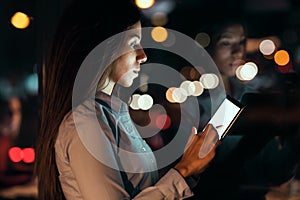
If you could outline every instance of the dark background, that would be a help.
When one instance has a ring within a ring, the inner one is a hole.
[[[147,16],[154,10],[159,9],[166,10],[168,21],[165,27],[177,30],[194,38],[203,25],[207,25],[217,16],[225,16],[235,14],[244,18],[247,24],[249,38],[259,38],[269,36],[277,36],[281,41],[281,45],[278,49],[284,49],[288,51],[291,57],[292,73],[281,73],[276,71],[276,67],[273,61],[267,61],[260,55],[248,55],[266,61],[271,70],[277,77],[275,86],[268,88],[268,93],[276,94],[265,98],[274,109],[281,108],[273,115],[283,115],[287,116],[281,122],[287,125],[282,127],[284,128],[290,124],[297,125],[300,118],[296,111],[299,110],[299,89],[297,92],[297,85],[300,61],[300,11],[299,2],[295,0],[227,0],[223,1],[211,0],[157,0],[154,7],[143,11],[145,15],[143,20],[146,25],[151,25],[150,20]],[[30,107],[26,110],[31,110],[30,106],[33,105],[37,110],[38,98],[31,99],[32,95],[37,95],[37,93],[29,94],[24,89],[24,81],[30,74],[39,72],[46,54],[48,45],[51,40],[57,21],[65,6],[68,1],[55,0],[51,1],[27,0],[0,0],[0,91],[6,93],[6,95],[14,95],[27,100],[26,105]],[[10,23],[10,19],[16,11],[22,11],[29,15],[31,19],[31,23],[27,29],[21,30],[14,28]],[[267,122],[272,126],[276,118],[264,117],[254,114],[252,120],[258,120],[262,123]],[[113,14],[118,15],[118,8],[111,8]],[[37,111],[33,117],[38,118]],[[288,116],[289,111],[294,113]],[[10,89],[6,89],[9,85]]]
[[[275,63],[271,60],[266,60],[257,52],[247,55],[268,67],[264,75],[268,76],[268,71],[276,75],[276,82],[273,86],[266,89],[259,100],[248,98],[248,106],[254,105],[254,109],[246,116],[241,116],[238,127],[233,127],[233,130],[243,130],[243,134],[252,133],[259,129],[265,134],[298,133],[298,138],[294,138],[296,142],[300,141],[300,131],[299,127],[300,117],[300,89],[298,72],[300,72],[300,2],[296,0],[225,0],[221,1],[213,0],[157,0],[155,5],[157,9],[167,10],[168,21],[164,27],[177,30],[193,38],[200,31],[202,26],[211,23],[216,16],[225,16],[235,14],[244,18],[247,24],[249,38],[260,38],[270,36],[277,36],[281,41],[280,49],[286,49],[290,53],[292,68],[290,73],[282,73],[277,70]],[[17,143],[22,147],[34,146],[34,139],[37,133],[39,116],[39,99],[36,92],[30,94],[24,89],[28,76],[34,73],[40,72],[43,61],[47,52],[48,45],[51,40],[56,24],[68,0],[0,0],[0,95],[9,96],[18,96],[22,101],[23,116],[22,127]],[[31,23],[27,29],[21,30],[14,28],[10,23],[10,19],[16,11],[22,11],[31,17]],[[145,15],[143,21],[147,27],[151,25],[148,15],[155,8],[142,11]],[[118,8],[110,8],[112,13],[118,16]],[[31,84],[38,84],[36,81]]]
[[[276,35],[282,39],[282,47],[289,51],[294,60],[298,57],[298,62],[294,63],[295,69],[299,68],[299,49],[297,53],[296,51],[299,47],[300,29],[300,11],[299,2],[295,0],[227,0],[223,1],[211,0],[157,0],[157,4],[164,3],[169,6],[168,21],[165,27],[174,29],[194,37],[201,26],[209,21],[214,16],[225,16],[229,14],[236,13],[242,14],[247,21],[249,37],[261,37],[271,35]],[[0,78],[8,78],[12,81],[17,82],[26,75],[35,71],[37,67],[41,62],[46,47],[51,38],[56,23],[67,1],[55,0],[50,1],[24,0],[0,0]],[[27,29],[21,30],[14,28],[10,23],[11,16],[18,11],[26,12],[31,18],[31,24]],[[118,14],[117,9],[112,8],[112,13]]]

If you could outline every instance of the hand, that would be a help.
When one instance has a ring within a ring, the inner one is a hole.
[[[216,130],[210,123],[206,128],[201,134],[197,134],[197,130],[193,126],[193,129],[186,146],[185,151],[180,162],[174,167],[183,177],[187,177],[192,175],[196,175],[204,171],[213,158],[214,158],[216,149],[219,144],[218,135]]]

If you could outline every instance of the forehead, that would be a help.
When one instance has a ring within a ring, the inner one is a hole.
[[[142,23],[138,22],[136,23],[129,27],[129,28],[126,32],[129,37],[136,36],[142,37],[141,36],[141,24]]]
[[[221,38],[226,38],[239,37],[243,37],[245,36],[245,32],[243,26],[236,24],[238,25],[231,25],[225,28],[221,34]]]

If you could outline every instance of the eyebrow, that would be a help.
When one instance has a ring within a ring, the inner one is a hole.
[[[228,39],[233,38],[232,35],[233,34],[228,33],[223,33],[220,37],[220,39],[225,38],[225,39],[230,38]],[[245,35],[241,35],[241,38],[246,38],[246,36]]]
[[[136,34],[132,34],[131,36],[130,34],[130,38],[134,38],[135,37],[139,39],[140,41],[141,39],[141,37],[140,36]]]

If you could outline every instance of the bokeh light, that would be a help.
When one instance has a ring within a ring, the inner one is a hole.
[[[8,152],[8,155],[11,161],[15,163],[17,163],[23,161],[25,163],[33,163],[35,159],[35,152],[33,148],[26,148],[22,149],[19,147],[11,147]]]
[[[242,65],[238,67],[235,72],[236,76],[238,79],[243,81],[243,77],[241,77],[240,72],[240,71],[243,66],[244,65]]]
[[[35,159],[35,152],[33,148],[25,148],[21,151],[23,151],[23,161],[26,163],[33,163]]]
[[[154,13],[151,17],[151,23],[155,26],[163,26],[167,24],[168,20],[168,18],[166,14],[162,12],[158,12]]]
[[[140,84],[141,86],[139,87],[140,91],[145,92],[149,91],[148,90],[148,85],[149,75],[145,74],[142,73],[140,76]]]
[[[172,97],[175,102],[179,103],[183,103],[187,98],[187,93],[184,89],[180,88],[175,88],[172,92]]]
[[[26,92],[29,94],[33,95],[37,95],[38,93],[38,77],[37,73],[33,73],[35,74],[31,74],[27,76],[24,82]]]
[[[189,75],[190,79],[195,80],[199,80],[200,76],[201,76],[198,70],[201,69],[202,69],[201,66],[200,69],[199,67],[197,71],[195,68],[191,68],[189,72]],[[202,73],[204,73],[205,70],[203,69]]]
[[[154,0],[135,0],[135,4],[140,8],[143,9],[147,9],[153,6],[155,2]]]
[[[213,89],[217,87],[219,83],[219,79],[217,75],[212,73],[209,73],[201,75],[200,79],[199,80],[202,85],[203,88],[208,89]]]
[[[168,33],[166,29],[160,26],[156,26],[158,27],[153,28],[151,34],[152,37],[154,41],[159,42],[163,42],[167,39],[168,35]]]
[[[134,110],[138,110],[139,109],[138,100],[139,99],[141,95],[137,94],[133,94],[131,97],[131,101],[129,106]]]
[[[21,161],[23,158],[22,152],[21,148],[17,147],[11,147],[8,152],[8,155],[11,161],[16,163]]]
[[[175,87],[171,87],[167,89],[169,90],[166,91],[166,99],[171,103],[176,103],[174,99],[173,98],[172,93],[173,95],[173,90],[177,88]]]
[[[185,81],[183,81],[180,86],[180,88],[184,89],[186,92],[188,96],[189,96],[195,92],[195,86],[191,81],[187,80]]]
[[[204,89],[202,86],[202,84],[198,81],[193,81],[193,82],[195,89],[194,94],[193,92],[192,96],[199,96],[203,93]]]
[[[180,73],[182,75],[187,79],[191,79],[190,72],[192,68],[193,67],[187,66],[185,66],[181,68]]]
[[[258,69],[257,65],[253,62],[248,62],[243,65],[239,66],[236,70],[236,74],[237,78],[243,81],[249,81],[253,79],[257,74],[258,73]]]
[[[157,116],[155,122],[156,127],[160,129],[161,130],[165,130],[169,128],[171,124],[171,118],[166,114],[161,114]]]
[[[167,39],[161,44],[166,47],[170,47],[174,45],[176,41],[176,39],[175,35],[171,32],[169,32],[168,35]]]
[[[290,59],[289,53],[287,51],[283,50],[280,50],[276,52],[274,56],[274,61],[275,61],[277,65],[282,66],[284,66],[289,63]]]
[[[194,67],[189,66],[185,66],[180,69],[180,74],[184,76],[186,78],[184,79],[193,80],[199,80],[200,76],[201,76],[201,74],[205,73],[205,69],[204,68],[200,66]]]
[[[281,73],[282,73],[282,74],[291,72],[293,70],[293,66],[291,62],[290,61],[287,65],[281,66],[277,66],[277,70]]]
[[[209,35],[207,33],[203,32],[199,33],[198,33],[195,38],[195,39],[201,46],[205,48],[206,47],[209,45],[211,40]]]
[[[276,48],[276,47],[273,41],[269,39],[265,39],[267,40],[264,40],[260,43],[259,48],[260,52],[264,55],[269,55],[273,54]]]
[[[16,12],[11,18],[11,24],[15,27],[19,29],[24,29],[28,27],[30,23],[30,19],[29,16],[22,12]]]
[[[137,102],[139,109],[145,110],[149,110],[153,105],[153,99],[150,95],[146,94],[144,94],[138,98]]]

